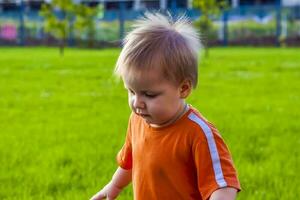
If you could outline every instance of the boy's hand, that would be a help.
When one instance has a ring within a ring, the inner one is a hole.
[[[100,200],[105,199],[112,200],[116,199],[116,198],[121,191],[123,189],[119,188],[110,182],[111,183],[109,183],[101,190],[90,199],[91,200]]]
[[[120,167],[118,167],[118,168],[114,174],[111,181],[101,190],[90,199],[91,200],[99,200],[104,199],[113,200],[117,197],[124,187],[128,185],[130,183],[132,175],[132,171],[123,169]]]

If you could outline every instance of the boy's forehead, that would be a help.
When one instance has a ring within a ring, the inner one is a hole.
[[[125,87],[128,87],[143,88],[143,89],[156,87],[160,84],[159,83],[167,81],[165,77],[163,75],[159,70],[153,70],[141,70],[138,72],[131,72],[124,75],[123,78],[124,83]]]
[[[154,67],[148,68],[146,67],[139,69],[137,67],[133,67],[133,68],[127,71],[128,72],[124,74],[124,77],[126,77],[126,79],[130,79],[138,81],[143,80],[162,79],[164,78],[162,69],[161,69],[158,67]]]

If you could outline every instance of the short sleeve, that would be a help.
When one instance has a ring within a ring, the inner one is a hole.
[[[196,167],[197,173],[198,187],[203,199],[203,200],[207,200],[215,190],[226,187],[231,187],[236,188],[239,192],[240,186],[235,168],[229,151],[226,145],[221,137],[217,131],[214,127],[208,126],[210,128],[202,130],[204,135],[203,139],[196,142],[194,146],[194,159]]]
[[[128,123],[127,132],[125,142],[120,151],[118,152],[117,157],[117,162],[120,167],[124,169],[128,170],[132,168],[132,143],[131,139],[132,131],[131,127],[133,115],[131,115]]]

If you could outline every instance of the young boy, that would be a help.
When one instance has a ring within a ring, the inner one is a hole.
[[[124,187],[132,181],[133,187],[134,199],[139,200],[194,200],[233,200],[240,189],[240,185],[237,176],[229,151],[216,128],[201,115],[196,109],[189,105],[185,101],[197,84],[198,51],[200,47],[197,33],[192,27],[186,18],[182,17],[174,21],[163,15],[147,13],[145,17],[137,21],[134,30],[129,33],[125,39],[123,49],[118,59],[115,71],[122,79],[128,92],[129,102],[132,112],[129,121],[125,143],[117,156],[119,167],[108,184],[90,199],[94,200],[106,199],[115,199]]]

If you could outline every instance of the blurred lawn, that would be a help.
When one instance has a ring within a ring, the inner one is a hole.
[[[87,50],[67,49],[65,57],[59,57],[57,49],[39,48],[0,48],[0,199],[7,200],[49,199],[80,200],[89,198],[109,180],[116,167],[115,156],[122,144],[124,139],[129,111],[126,94],[121,83],[111,75],[120,49],[100,50]],[[210,53],[210,57],[201,62],[199,86],[187,100],[200,110],[205,116],[217,126],[231,150],[243,189],[238,199],[245,200],[297,199],[300,193],[300,177],[298,172],[300,161],[300,49],[252,48],[213,48]],[[118,199],[132,199],[131,189],[127,188]]]

